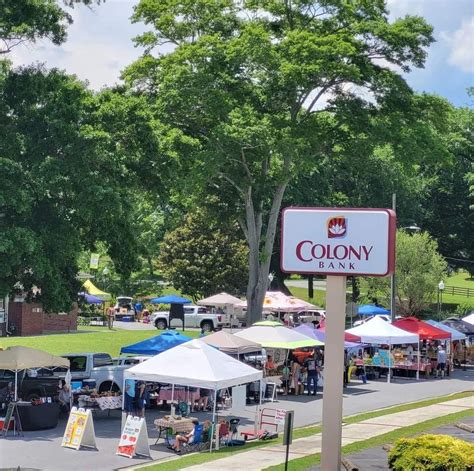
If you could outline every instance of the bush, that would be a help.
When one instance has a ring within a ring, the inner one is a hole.
[[[430,471],[465,471],[474,468],[474,445],[468,443],[468,442],[445,435],[431,435],[433,434],[410,439],[398,439],[388,458],[390,468],[396,471],[413,471],[417,470]]]

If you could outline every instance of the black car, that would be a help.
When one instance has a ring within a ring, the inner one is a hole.
[[[25,370],[19,371],[17,376],[18,384],[18,398],[24,400],[28,401],[42,397],[56,397],[60,378],[54,375],[51,370],[40,368],[41,369]],[[4,370],[0,369],[0,405],[6,401],[8,393],[8,386],[11,382],[13,389],[15,382],[15,372],[10,370]]]

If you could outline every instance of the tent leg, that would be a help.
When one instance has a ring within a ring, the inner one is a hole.
[[[390,383],[391,381],[391,344],[389,344],[389,352],[388,359],[389,363],[388,368],[387,383]]]
[[[215,389],[214,394],[213,414],[212,415],[212,424],[211,429],[212,433],[210,439],[210,452],[212,452],[212,450],[214,435],[216,433],[217,429],[215,421],[216,414],[217,394],[217,389]]]
[[[420,350],[420,343],[418,340],[418,345],[417,360],[418,366],[417,364],[416,377],[417,382],[419,379],[419,373],[421,365]]]
[[[14,397],[15,403],[18,400],[17,391],[18,373],[18,370],[15,370],[15,384]]]

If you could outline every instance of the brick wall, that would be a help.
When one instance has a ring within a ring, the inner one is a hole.
[[[72,309],[69,313],[65,314],[57,314],[43,313],[43,333],[52,332],[68,332],[77,330],[77,322],[78,308],[77,304],[74,304]]]
[[[44,313],[41,304],[21,302],[9,302],[9,324],[15,324],[16,330],[16,335],[24,336],[33,335],[41,335],[50,332],[68,332],[77,330],[77,318],[78,308],[76,303],[68,314],[56,314]]]
[[[41,335],[43,332],[43,312],[41,304],[31,303],[33,304],[22,302],[9,302],[9,324],[15,324],[16,328],[16,335],[26,336],[27,335]]]

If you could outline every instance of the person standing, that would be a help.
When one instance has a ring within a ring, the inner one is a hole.
[[[136,383],[135,392],[135,397],[136,413],[138,417],[144,417],[146,401],[146,383],[143,381],[139,381]]]
[[[445,374],[446,362],[446,358],[447,356],[443,346],[439,344],[437,352],[437,370],[436,377],[439,377],[440,374],[443,378]]]
[[[314,353],[313,356],[308,359],[306,364],[307,372],[307,383],[308,395],[316,396],[317,389],[318,375],[319,373],[316,360],[316,353]]]
[[[125,411],[127,415],[133,415],[135,410],[134,404],[135,400],[135,380],[131,379],[125,379],[125,390],[124,405]]]
[[[299,385],[300,381],[301,367],[298,361],[294,361],[292,365],[291,372],[291,389],[294,393],[295,395],[299,395]]]
[[[112,306],[111,306],[107,309],[108,327],[111,331],[112,330],[115,317],[115,308]]]

